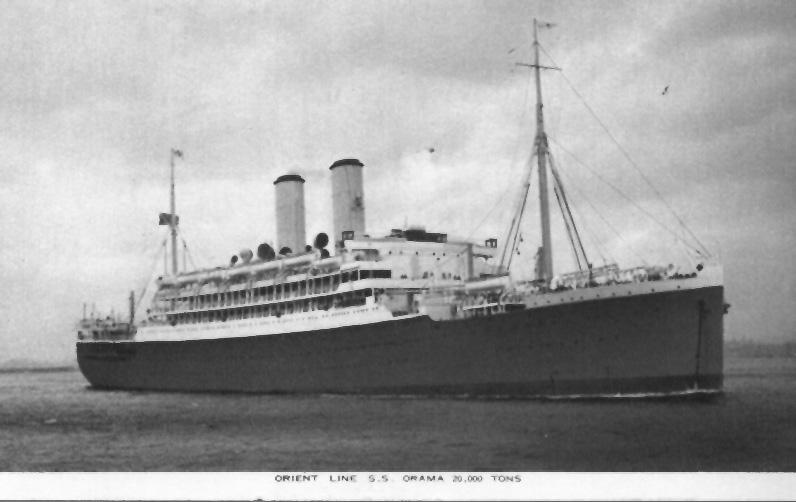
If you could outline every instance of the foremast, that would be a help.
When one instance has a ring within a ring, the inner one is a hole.
[[[535,77],[537,102],[536,107],[536,118],[537,128],[535,140],[535,153],[537,160],[539,176],[539,190],[542,244],[539,256],[539,265],[540,279],[544,280],[545,284],[549,284],[553,276],[552,249],[550,230],[549,205],[547,186],[547,167],[546,163],[548,150],[547,137],[544,128],[543,107],[541,83],[539,56],[538,29],[538,21],[534,18],[533,32],[534,36],[534,63],[530,66],[534,69]]]

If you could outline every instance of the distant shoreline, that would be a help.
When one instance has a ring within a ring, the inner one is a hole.
[[[725,356],[746,357],[796,357],[796,342],[770,343],[764,343],[745,340],[726,340],[724,344],[724,350]]]

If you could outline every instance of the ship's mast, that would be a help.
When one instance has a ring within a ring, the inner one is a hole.
[[[542,238],[542,245],[539,268],[541,273],[541,277],[547,284],[553,277],[552,250],[550,232],[549,209],[547,185],[547,168],[546,164],[548,147],[547,138],[544,130],[543,109],[539,58],[538,23],[534,18],[533,32],[534,36],[534,67],[537,103],[536,108],[537,129],[535,141],[536,154],[539,174],[539,190]]]
[[[171,176],[170,195],[170,213],[169,222],[171,238],[172,275],[176,276],[178,272],[177,243],[177,226],[178,224],[176,212],[175,187],[175,157],[182,157],[182,152],[173,148],[172,147],[170,157],[170,172]]]

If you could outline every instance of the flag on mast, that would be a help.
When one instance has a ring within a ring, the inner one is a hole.
[[[171,151],[174,156],[182,158],[183,156],[183,154],[181,150],[172,148]]]
[[[179,225],[179,215],[173,215],[169,213],[160,213],[159,216],[158,225],[171,225],[172,223],[176,226]]]

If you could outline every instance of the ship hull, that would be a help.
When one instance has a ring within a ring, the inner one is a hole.
[[[221,392],[487,395],[492,396],[558,396],[655,395],[686,392],[718,392],[722,389],[724,288],[713,286],[701,288],[547,306],[464,320],[436,321],[424,316],[316,331],[245,337],[177,341],[77,342],[79,367],[93,387],[107,389]]]

